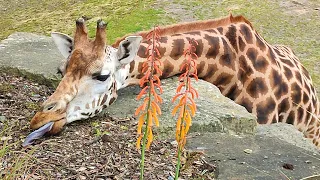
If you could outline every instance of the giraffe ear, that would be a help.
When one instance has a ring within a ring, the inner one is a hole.
[[[134,60],[135,56],[136,56],[139,49],[142,38],[141,36],[129,36],[124,39],[124,40],[120,42],[117,53],[118,60],[120,64],[127,64]]]
[[[71,53],[73,49],[73,39],[69,36],[65,34],[56,32],[52,32],[51,35],[52,38],[60,52],[65,58],[68,58]]]

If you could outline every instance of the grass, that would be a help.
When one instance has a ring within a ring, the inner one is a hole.
[[[68,34],[72,34],[75,27],[75,20],[83,15],[91,19],[88,20],[89,36],[91,37],[95,35],[96,21],[101,17],[104,21],[109,22],[107,35],[109,43],[113,42],[117,37],[120,37],[130,32],[134,32],[149,28],[158,23],[160,19],[158,15],[164,13],[158,10],[151,8],[153,0],[146,0],[142,1],[138,0],[127,1],[115,0],[106,0],[102,1],[94,0],[81,0],[77,1],[71,0],[46,0],[42,1],[34,0],[21,0],[23,1],[14,0],[12,1],[0,1],[0,15],[2,19],[0,23],[0,39],[3,39],[15,32],[30,32],[47,35],[54,31],[62,32]]]

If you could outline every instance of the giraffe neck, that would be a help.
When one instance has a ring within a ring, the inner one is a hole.
[[[199,44],[196,48],[195,52],[198,56],[197,64],[198,76],[202,79],[215,85],[219,88],[222,94],[239,104],[243,106],[250,112],[257,116],[258,123],[263,124],[267,124],[281,122],[292,124],[310,138],[314,138],[314,143],[317,145],[320,132],[317,117],[319,114],[319,105],[317,96],[310,77],[308,73],[291,50],[284,46],[273,46],[269,44],[252,28],[251,24],[245,21],[237,22],[224,23],[220,26],[216,26],[211,28],[202,29],[191,28],[192,32],[180,31],[175,34],[166,34],[160,40],[160,46],[159,51],[162,58],[163,66],[160,67],[163,72],[161,78],[166,78],[181,73],[179,69],[184,60],[183,52],[186,48],[190,39],[195,39]],[[140,47],[137,58],[126,67],[124,85],[123,87],[130,84],[138,84],[139,80],[143,75],[141,71],[143,62],[147,58],[145,54],[147,43],[143,42]]]

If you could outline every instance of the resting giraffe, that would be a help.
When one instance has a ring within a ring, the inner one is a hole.
[[[254,30],[250,22],[242,16],[235,16],[230,16],[220,19],[172,25],[161,29],[160,52],[164,64],[161,68],[163,72],[162,79],[179,74],[180,66],[184,60],[183,51],[192,37],[199,42],[195,52],[199,57],[197,66],[199,78],[209,82],[217,86],[223,95],[243,106],[250,112],[256,115],[260,124],[268,124],[282,122],[291,123],[317,146],[319,145],[319,124],[318,119],[319,111],[317,94],[308,73],[290,48],[278,45],[270,45]],[[36,129],[49,122],[54,122],[53,128],[47,133],[52,134],[58,133],[66,123],[94,116],[104,108],[112,104],[117,97],[117,90],[132,84],[137,84],[142,75],[142,63],[146,58],[145,52],[147,45],[145,38],[150,31],[140,32],[132,36],[126,36],[118,40],[111,46],[105,45],[105,23],[98,21],[96,37],[94,41],[88,39],[84,20],[80,18],[77,22],[77,26],[74,40],[68,36],[60,33],[53,33],[52,36],[58,48],[67,60],[59,69],[64,76],[56,90],[43,105],[41,110],[31,119],[31,128]]]

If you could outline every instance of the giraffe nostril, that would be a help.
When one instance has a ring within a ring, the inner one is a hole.
[[[45,105],[43,109],[44,113],[46,111],[48,111],[52,110],[56,107],[57,103],[50,103],[52,104]]]

